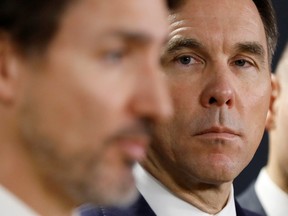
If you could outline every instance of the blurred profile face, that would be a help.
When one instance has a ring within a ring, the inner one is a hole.
[[[230,182],[238,175],[251,159],[257,148],[263,135],[265,120],[269,105],[271,92],[271,80],[268,63],[267,46],[264,28],[256,7],[251,0],[238,1],[234,0],[227,1],[223,0],[219,1],[209,0],[203,1],[189,0],[170,16],[170,30],[169,41],[162,58],[174,104],[175,112],[174,118],[167,124],[155,125],[155,139],[148,154],[149,164],[157,164],[159,170],[165,170],[167,174],[185,187],[193,186],[198,183],[213,184],[220,184],[224,182]],[[149,167],[145,161],[144,166]]]
[[[288,105],[288,87],[287,82],[288,78],[287,74],[288,64],[288,51],[287,46],[277,68],[276,73],[276,77],[273,81],[277,87],[274,92],[276,98],[273,104],[272,111],[269,113],[266,127],[269,132],[269,144],[268,167],[267,165],[269,175],[278,186],[284,191],[288,192],[288,156],[287,158],[288,144],[287,142],[288,138],[287,132],[288,124],[287,120],[288,118],[288,113],[287,109]]]
[[[164,83],[163,75],[160,64],[160,52],[167,35],[167,14],[165,2],[161,0],[104,0],[80,0],[70,5],[64,13],[59,26],[58,32],[52,40],[43,56],[33,57],[19,57],[15,66],[21,73],[18,98],[20,136],[23,140],[43,183],[50,189],[64,196],[71,196],[74,203],[79,204],[86,202],[93,202],[97,204],[119,204],[128,202],[135,197],[136,193],[134,182],[131,172],[131,167],[135,161],[143,159],[150,139],[148,127],[151,122],[162,120],[169,116],[172,110]]]

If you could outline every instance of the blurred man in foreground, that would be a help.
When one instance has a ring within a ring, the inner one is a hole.
[[[167,2],[170,7],[172,1],[156,0],[51,0],[47,1],[29,0],[3,0],[0,4],[0,162],[0,214],[17,216],[42,215],[70,215],[74,207],[87,202],[106,205],[119,205],[131,202],[137,195],[131,170],[133,163],[144,158],[150,138],[149,124],[165,119],[170,116],[172,111],[160,64],[160,51],[167,37]]]

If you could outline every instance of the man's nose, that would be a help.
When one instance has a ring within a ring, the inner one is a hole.
[[[210,74],[208,80],[204,89],[201,96],[201,102],[204,107],[208,107],[217,106],[217,107],[226,106],[229,108],[233,107],[235,102],[235,87],[233,84],[233,76],[231,72],[227,69],[223,71],[223,67],[222,66],[222,71],[220,72],[215,71]]]
[[[138,74],[138,78],[137,85],[135,85],[135,91],[133,101],[133,110],[143,117],[151,119],[154,121],[163,121],[167,119],[172,116],[173,112],[172,101],[170,97],[168,88],[164,73],[161,67],[157,64],[148,63],[140,65],[141,70]]]

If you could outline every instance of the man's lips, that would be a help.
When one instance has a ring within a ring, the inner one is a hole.
[[[108,143],[112,143],[121,151],[119,152],[128,162],[129,160],[132,164],[136,161],[140,161],[144,159],[146,155],[147,149],[150,143],[151,139],[151,135],[150,122],[146,120],[146,121],[143,120],[132,124],[129,124],[129,126],[123,128],[116,133],[106,142]]]
[[[217,139],[232,139],[240,136],[240,133],[234,130],[227,127],[222,127],[215,126],[205,129],[201,129],[197,132],[194,135],[194,136],[206,138]]]
[[[133,161],[139,161],[143,160],[146,156],[147,149],[150,142],[150,136],[143,134],[144,135],[127,136],[117,139],[117,144],[124,154],[127,159]]]

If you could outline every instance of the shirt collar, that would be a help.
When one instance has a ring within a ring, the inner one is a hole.
[[[208,214],[202,211],[190,204],[180,199],[174,195],[162,184],[152,176],[139,165],[137,164],[134,168],[134,173],[136,181],[137,187],[138,189],[157,216],[173,216],[177,215],[186,216],[212,216],[212,214]],[[231,191],[227,205],[218,213],[214,216],[236,216],[236,211],[234,198],[233,185]]]
[[[267,215],[274,216],[282,216],[287,214],[288,210],[288,194],[286,193],[274,183],[268,174],[266,168],[262,168],[256,181],[255,186],[255,191],[258,197],[260,202],[264,209],[267,214]]]
[[[39,216],[37,213],[33,212],[33,210],[28,207],[25,203],[20,200],[14,195],[9,191],[7,189],[0,185],[0,207],[1,215],[5,215],[22,216]]]

